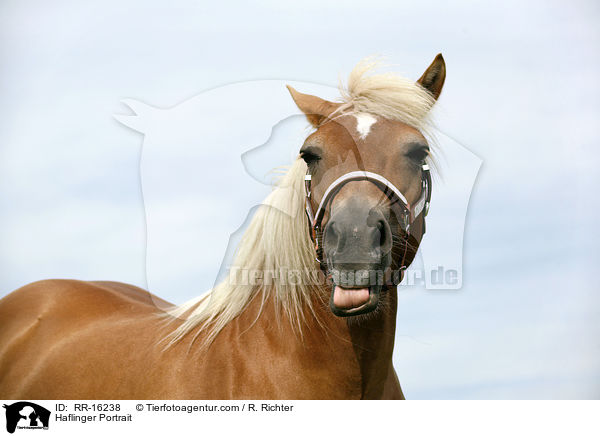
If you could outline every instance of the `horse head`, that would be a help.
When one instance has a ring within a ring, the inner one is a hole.
[[[316,130],[308,136],[300,150],[300,155],[307,165],[306,184],[306,208],[317,259],[332,284],[330,307],[337,316],[355,316],[374,311],[380,304],[386,289],[402,281],[402,271],[412,262],[425,230],[425,221],[431,190],[428,162],[430,147],[425,134],[428,113],[441,92],[445,78],[445,62],[439,54],[416,83],[388,74],[368,77],[369,65],[355,70],[348,83],[347,96],[342,103],[332,102],[288,88],[295,102]]]

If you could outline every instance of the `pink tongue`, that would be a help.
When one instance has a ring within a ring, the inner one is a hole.
[[[353,289],[344,289],[339,286],[335,286],[334,291],[334,297],[333,301],[335,305],[340,308],[349,309],[358,307],[366,303],[369,299],[369,288]]]

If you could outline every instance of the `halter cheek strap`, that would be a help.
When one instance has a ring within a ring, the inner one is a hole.
[[[400,190],[384,177],[376,173],[365,171],[355,171],[344,174],[329,185],[324,194],[318,206],[316,214],[313,210],[311,200],[311,175],[307,173],[305,177],[305,188],[306,194],[305,201],[306,213],[309,221],[311,238],[314,242],[318,262],[322,264],[322,248],[319,243],[318,234],[327,206],[343,186],[347,183],[353,181],[367,180],[375,184],[391,201],[393,207],[399,207],[401,216],[400,223],[403,231],[409,236],[411,224],[423,213],[423,234],[425,230],[425,217],[428,213],[431,195],[431,177],[428,165],[424,164],[422,168],[422,180],[421,194],[418,200],[411,206]]]

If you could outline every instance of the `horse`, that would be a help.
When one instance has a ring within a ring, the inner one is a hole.
[[[432,187],[429,166],[432,162],[431,110],[440,95],[447,73],[444,59],[439,53],[417,82],[390,72],[378,72],[376,60],[361,60],[351,72],[346,85],[340,85],[341,100],[334,102],[288,88],[292,98],[313,129],[300,149],[298,157],[256,211],[238,247],[228,277],[209,292],[177,307],[136,286],[111,281],[43,280],[26,285],[0,300],[0,398],[52,399],[405,399],[392,362],[396,323],[397,287],[415,256],[424,234]]]

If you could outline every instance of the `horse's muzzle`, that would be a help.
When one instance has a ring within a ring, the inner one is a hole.
[[[391,265],[392,234],[389,223],[380,208],[372,208],[357,201],[353,201],[332,215],[325,228],[323,242],[327,270],[333,283],[330,301],[331,311],[338,316],[354,316],[370,312],[377,308],[380,300],[380,293],[383,287],[385,270]]]

